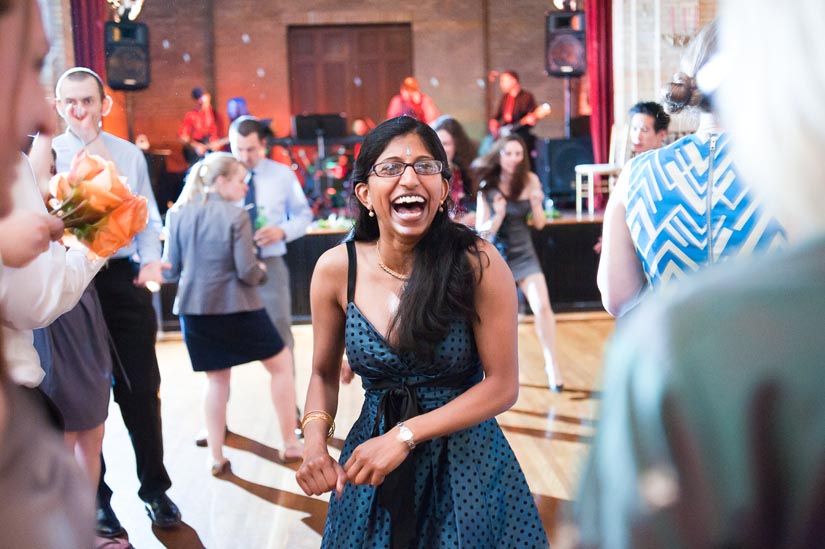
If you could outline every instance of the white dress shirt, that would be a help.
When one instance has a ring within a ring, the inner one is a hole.
[[[76,305],[84,290],[104,263],[102,259],[89,261],[86,249],[67,250],[61,243],[53,242],[47,251],[41,254],[26,266],[19,268],[4,266],[0,275],[0,302],[2,309],[3,354],[11,377],[18,384],[30,387],[39,385],[45,374],[40,365],[39,357],[32,343],[32,330],[46,326]],[[12,187],[12,201],[14,209],[47,212],[28,160],[24,157],[18,168],[18,176]]]
[[[286,239],[260,248],[260,254],[262,258],[286,255],[286,244],[304,235],[312,221],[313,215],[299,181],[291,169],[284,165],[264,157],[253,170],[256,204],[258,208],[258,217],[265,216],[265,226],[277,226],[284,230]],[[239,205],[243,206],[242,200]]]

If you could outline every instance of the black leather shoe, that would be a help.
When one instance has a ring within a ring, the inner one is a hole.
[[[125,535],[126,533],[114,512],[109,502],[98,506],[96,513],[96,534],[102,537],[112,538]]]
[[[181,514],[178,508],[165,493],[158,497],[145,501],[145,508],[149,517],[154,525],[160,528],[166,528],[176,526],[181,522]]]

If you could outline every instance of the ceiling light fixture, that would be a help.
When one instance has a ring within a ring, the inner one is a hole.
[[[107,3],[114,12],[114,21],[119,23],[124,16],[130,21],[134,21],[138,16],[143,6],[144,0],[107,0]]]

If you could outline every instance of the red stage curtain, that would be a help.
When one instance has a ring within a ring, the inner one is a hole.
[[[590,82],[591,122],[591,133],[595,163],[607,163],[611,130],[614,120],[614,107],[612,48],[612,0],[585,0],[585,13],[587,68]]]
[[[104,0],[71,0],[71,15],[74,46],[75,66],[80,66],[92,69],[105,80],[104,24],[107,19],[108,6]]]

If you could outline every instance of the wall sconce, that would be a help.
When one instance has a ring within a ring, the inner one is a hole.
[[[698,29],[698,7],[694,5],[687,5],[683,3],[679,5],[670,7],[669,28],[669,32],[661,33],[662,40],[668,45],[681,48],[689,44]]]
[[[134,21],[139,14],[143,6],[144,0],[107,0],[108,5],[114,12],[114,22],[120,22],[125,14],[129,21]]]

